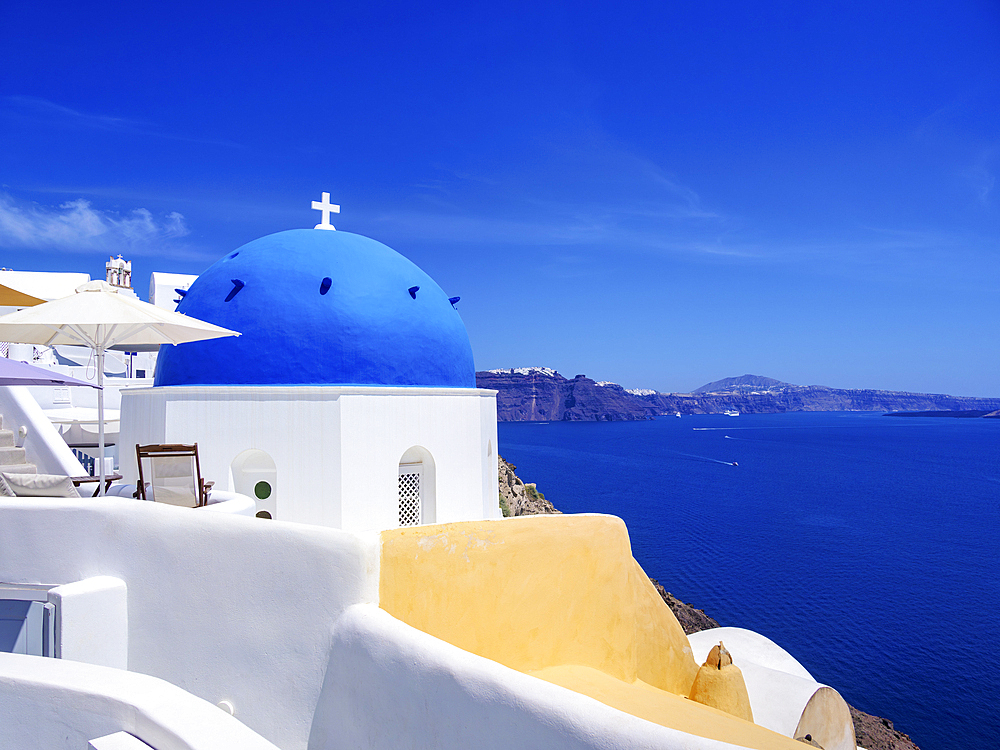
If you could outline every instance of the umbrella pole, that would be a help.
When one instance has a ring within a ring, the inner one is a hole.
[[[104,351],[103,347],[98,347],[97,356],[98,398],[99,445],[99,496],[105,496],[105,432],[104,409],[103,374],[104,364]]]

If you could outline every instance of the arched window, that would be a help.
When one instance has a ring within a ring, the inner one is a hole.
[[[423,463],[408,463],[399,465],[398,485],[399,491],[398,522],[400,526],[412,526],[419,525],[422,520],[423,498],[422,485]]]
[[[254,499],[257,506],[258,516],[272,518],[277,517],[277,474],[275,462],[266,452],[256,449],[248,449],[236,456],[231,465],[232,486],[234,491]],[[267,516],[260,515],[267,512]]]
[[[407,450],[400,459],[398,470],[398,526],[412,526],[423,524],[434,523],[436,519],[435,476],[435,464],[430,452],[420,446],[414,446]]]

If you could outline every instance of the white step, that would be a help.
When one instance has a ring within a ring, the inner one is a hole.
[[[18,473],[33,474],[37,473],[37,468],[34,464],[24,463],[18,464],[0,464],[0,472],[9,473]]]
[[[22,464],[26,462],[25,451],[23,448],[11,447],[0,447],[0,464],[11,465]]]
[[[15,436],[13,431],[0,429],[0,447],[15,447]]]

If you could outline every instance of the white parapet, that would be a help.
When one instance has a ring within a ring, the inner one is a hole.
[[[56,586],[48,591],[48,601],[55,605],[57,622],[56,631],[56,655],[64,659],[127,670],[128,662],[128,613],[126,584],[121,579],[109,576],[97,576],[72,583]]]
[[[331,655],[310,736],[310,748],[350,747],[374,750],[464,748],[483,750],[608,750],[740,750],[735,745],[690,734],[624,713],[585,695],[508,668],[492,660],[465,651],[399,621],[372,603],[351,606],[334,625]]]
[[[98,738],[100,750],[124,746],[106,744],[109,736],[124,731],[157,750],[278,750],[274,745],[219,708],[163,680],[141,674],[64,660],[0,653],[0,722],[3,746],[23,750],[79,750]]]
[[[378,601],[378,540],[336,530],[114,497],[100,498],[0,498],[0,582],[22,587],[76,582],[88,571],[108,571],[126,583],[128,598],[128,668],[164,680],[207,701],[212,713],[231,719],[216,705],[227,701],[237,720],[285,750],[305,750],[330,651],[332,624],[346,608],[358,602]],[[36,715],[36,723],[57,726],[64,718],[61,700],[42,696],[35,702],[50,712],[46,720]],[[6,740],[7,698],[0,694],[0,747],[66,747],[60,743],[31,745]],[[84,749],[89,739],[130,727],[123,725],[96,725],[71,748]],[[98,668],[68,660],[33,657],[33,663],[71,665]],[[98,684],[104,674],[132,674],[106,668],[104,672],[87,672]],[[158,750],[172,747],[137,735]],[[203,747],[242,747],[236,742]]]
[[[154,750],[148,745],[132,735],[124,731],[120,731],[99,738],[91,739],[88,744],[88,750]]]
[[[755,723],[787,736],[797,739],[808,734],[826,750],[856,750],[856,741],[849,707],[837,691],[816,681],[806,669],[786,651],[763,635],[742,628],[722,627],[698,632],[688,636],[696,662],[702,663],[712,647],[722,641],[732,656],[733,662],[742,671],[749,697]]]

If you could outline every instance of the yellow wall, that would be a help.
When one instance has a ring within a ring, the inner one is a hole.
[[[641,681],[628,684],[615,680],[596,670],[578,666],[560,666],[534,672],[533,676],[589,696],[605,704],[637,717],[691,734],[725,742],[741,747],[762,750],[805,750],[805,746],[792,739],[719,710],[655,688]]]
[[[380,582],[380,606],[398,619],[454,645],[525,673],[560,665],[588,666],[629,684],[637,679],[666,691],[686,696],[698,669],[682,629],[633,558],[625,524],[611,516],[577,515],[573,516],[541,516],[396,529],[382,532],[382,562]]]
[[[758,750],[794,750],[802,744],[712,707],[686,699],[698,670],[682,628],[633,558],[625,524],[616,517],[593,515],[535,516],[395,529],[381,533],[380,607],[401,621],[463,649],[591,697],[627,713],[686,732]]]

